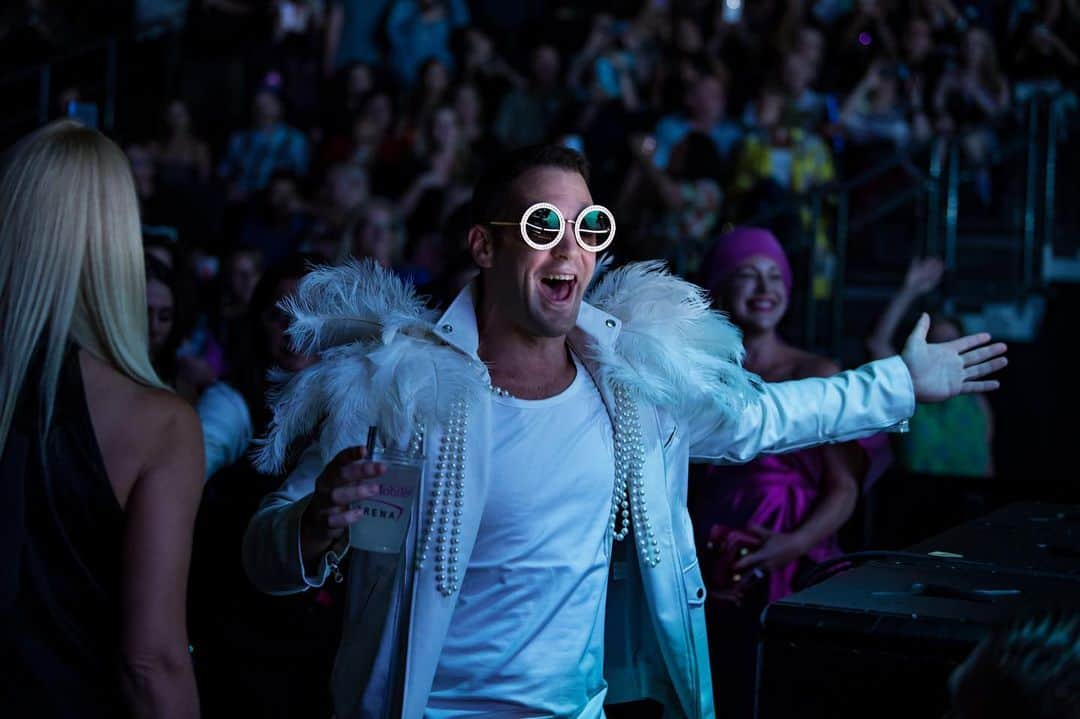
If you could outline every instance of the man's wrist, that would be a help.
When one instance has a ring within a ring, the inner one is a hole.
[[[303,563],[306,571],[310,573],[316,568],[323,557],[333,544],[333,539],[325,536],[313,527],[308,517],[312,510],[310,502],[300,518],[300,546]]]

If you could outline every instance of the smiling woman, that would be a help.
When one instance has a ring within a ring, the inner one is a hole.
[[[884,439],[867,443],[830,446],[759,458],[743,466],[696,468],[692,476],[690,507],[710,596],[706,611],[713,651],[714,691],[736,717],[750,717],[757,618],[765,603],[790,594],[792,581],[803,563],[822,560],[840,553],[835,534],[854,510],[860,480],[872,464],[867,459],[882,454]],[[721,237],[706,259],[702,284],[712,292],[714,302],[742,330],[746,352],[744,367],[772,382],[835,374],[840,369],[831,361],[788,345],[776,330],[787,311],[793,284],[792,270],[782,247],[769,230],[743,227]]]

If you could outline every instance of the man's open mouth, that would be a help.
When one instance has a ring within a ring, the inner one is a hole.
[[[546,299],[551,302],[559,303],[568,301],[573,297],[577,281],[574,275],[568,274],[551,274],[542,276],[540,285],[541,291],[541,295]]]

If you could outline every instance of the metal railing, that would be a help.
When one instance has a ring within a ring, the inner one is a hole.
[[[1000,169],[1008,163],[1020,164],[1023,177],[1022,210],[1018,227],[1003,222],[997,229],[996,249],[1013,253],[1019,260],[1019,272],[1012,282],[987,279],[984,291],[965,300],[975,302],[1012,296],[1017,299],[1045,287],[1039,263],[1045,248],[1052,248],[1055,237],[1059,147],[1067,121],[1076,117],[1076,96],[1059,88],[1051,92],[1036,92],[1015,103],[1010,131],[1001,130],[997,147],[983,164],[975,165],[964,160],[959,139],[936,136],[926,145],[892,156],[847,180],[823,186],[740,222],[769,227],[781,216],[801,216],[794,237],[781,238],[796,259],[805,292],[800,294],[805,306],[792,308],[800,315],[797,326],[803,346],[836,353],[844,336],[846,301],[855,295],[889,296],[895,285],[872,287],[849,284],[851,239],[908,206],[923,214],[920,237],[914,236],[909,254],[940,255],[949,270],[955,272],[962,261],[987,250],[976,242],[966,247],[964,224],[987,212],[986,208],[963,206],[963,190],[970,189],[979,174]],[[906,177],[875,205],[856,209],[853,201],[863,189],[887,173]],[[831,296],[822,303],[812,292],[816,273],[830,264],[819,254],[832,252]],[[828,320],[830,342],[823,348],[818,323]],[[829,241],[823,246],[816,238],[824,230]],[[891,281],[898,284],[902,270],[896,267]]]

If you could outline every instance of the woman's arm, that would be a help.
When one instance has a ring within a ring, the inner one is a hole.
[[[775,533],[760,527],[749,528],[763,540],[763,544],[737,564],[735,568],[740,570],[757,565],[762,565],[769,569],[777,569],[797,560],[825,539],[835,534],[850,518],[854,511],[858,495],[857,477],[861,475],[862,451],[854,442],[824,446],[824,471],[820,493],[817,502],[799,526],[789,533]],[[837,373],[840,368],[830,361],[821,361],[812,375],[829,376]]]
[[[826,538],[836,533],[850,518],[854,511],[858,495],[858,476],[862,450],[854,443],[824,446],[825,471],[822,479],[823,485],[818,503],[794,533],[807,552]]]
[[[200,427],[194,411],[180,399],[169,397],[167,403],[168,419],[160,423],[150,463],[136,481],[126,504],[127,527],[124,540],[121,649],[124,665],[124,686],[135,717],[141,718],[199,717],[199,705],[186,628],[187,581],[194,522],[202,488],[204,460]]]
[[[872,359],[880,359],[891,356],[896,353],[892,339],[901,320],[915,301],[921,296],[934,289],[940,281],[944,271],[944,263],[936,258],[913,259],[910,265],[901,288],[894,294],[867,341],[867,347]]]

